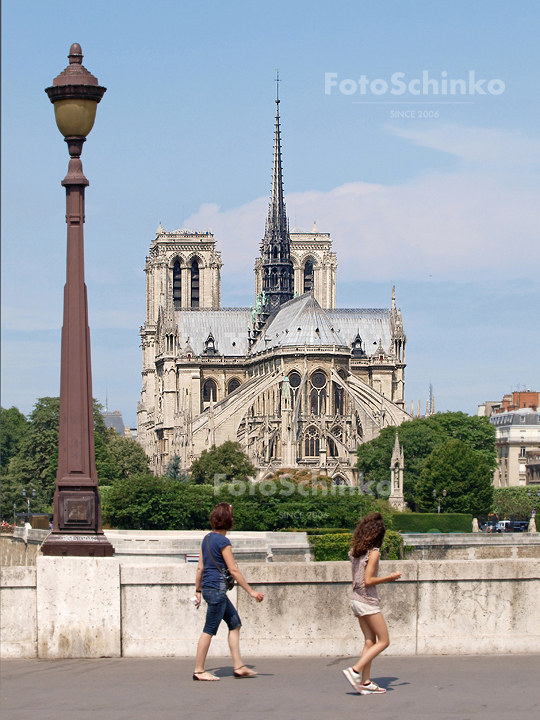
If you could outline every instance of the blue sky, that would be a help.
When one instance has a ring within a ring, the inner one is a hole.
[[[394,283],[407,335],[406,399],[424,404],[432,382],[438,408],[474,412],[478,404],[521,386],[540,389],[538,354],[540,183],[538,8],[537,2],[374,2],[197,2],[74,2],[13,0],[2,4],[2,130],[2,404],[29,412],[38,397],[58,394],[62,297],[65,267],[64,177],[69,159],[44,90],[65,66],[71,42],[82,44],[85,66],[108,88],[82,156],[88,180],[85,237],[95,396],[122,412],[127,423],[134,426],[141,365],[138,331],[144,320],[144,260],[159,221],[166,228],[214,229],[223,262],[223,305],[252,304],[253,264],[263,232],[270,184],[276,67],[280,69],[284,177],[290,223],[331,233],[338,256],[338,305],[387,307]],[[430,79],[479,79],[504,81],[504,92],[445,95],[404,95],[344,94],[335,86],[325,95],[325,73],[336,73],[337,80],[381,79],[389,84],[397,71],[407,83],[427,70]],[[391,112],[413,110],[416,117],[394,117]]]

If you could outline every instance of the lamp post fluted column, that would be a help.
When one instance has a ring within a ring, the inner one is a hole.
[[[66,280],[64,291],[64,314],[62,334],[58,466],[54,499],[54,519],[52,532],[41,548],[44,555],[85,556],[113,556],[114,550],[103,534],[99,491],[95,460],[91,363],[87,295],[84,274],[84,238],[83,234],[85,189],[89,183],[84,175],[80,158],[84,142],[93,125],[97,106],[106,89],[98,85],[97,79],[82,66],[82,52],[79,44],[72,44],[69,55],[70,65],[57,77],[46,91],[55,108],[56,122],[68,145],[70,157],[68,172],[62,183],[66,190],[67,249]]]

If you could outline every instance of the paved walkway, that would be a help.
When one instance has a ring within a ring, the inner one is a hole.
[[[351,717],[378,720],[529,720],[540,717],[539,656],[520,656],[432,657],[381,657],[374,662],[373,679],[389,690],[385,695],[360,696],[352,690],[341,671],[351,663],[347,658],[249,659],[248,664],[256,667],[260,674],[255,680],[237,680],[233,678],[230,660],[211,659],[207,666],[222,678],[219,683],[192,682],[193,661],[184,659],[114,659],[57,661],[37,660],[7,660],[2,662],[0,697],[3,717],[10,720],[57,720],[62,717],[71,720],[250,720],[262,718],[281,720],[346,720]]]

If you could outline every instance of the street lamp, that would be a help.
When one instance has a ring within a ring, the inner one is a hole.
[[[442,497],[437,497],[437,492],[435,489],[432,491],[433,497],[438,503],[438,512],[440,515],[441,507],[441,500],[446,497],[447,493],[446,489],[445,488],[442,492]]]
[[[94,124],[97,106],[107,89],[98,85],[98,80],[81,65],[83,57],[80,45],[76,43],[70,47],[69,65],[45,91],[54,106],[56,123],[68,146],[70,157],[68,172],[62,183],[66,190],[67,252],[66,281],[64,292],[64,316],[62,334],[58,466],[54,499],[54,519],[52,532],[41,548],[44,555],[93,556],[113,556],[114,549],[104,536],[102,528],[100,500],[95,462],[92,383],[87,298],[87,292],[84,277],[84,242],[83,235],[85,187],[89,184],[83,173],[81,155],[83,145]]]
[[[34,488],[32,491],[31,499],[28,495],[27,497],[26,489],[23,489],[22,492],[23,497],[27,500],[28,512],[29,515],[30,511],[30,500],[36,498],[36,492]]]

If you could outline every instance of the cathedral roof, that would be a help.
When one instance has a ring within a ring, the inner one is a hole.
[[[392,343],[392,334],[389,309],[330,309],[325,312],[333,326],[344,340],[346,345],[351,345],[357,334],[361,337],[365,351],[368,356],[373,354],[380,342],[387,353]]]
[[[303,345],[318,346],[347,345],[328,317],[328,313],[320,305],[310,292],[284,303],[275,316],[265,328],[252,350],[255,353],[272,348]]]
[[[201,355],[205,348],[204,344],[211,332],[220,355],[242,357],[248,356],[249,347],[248,340],[248,327],[251,323],[251,312],[249,308],[224,308],[212,310],[180,310],[176,311],[179,335],[179,344],[182,349],[188,342],[193,350],[194,355]]]

